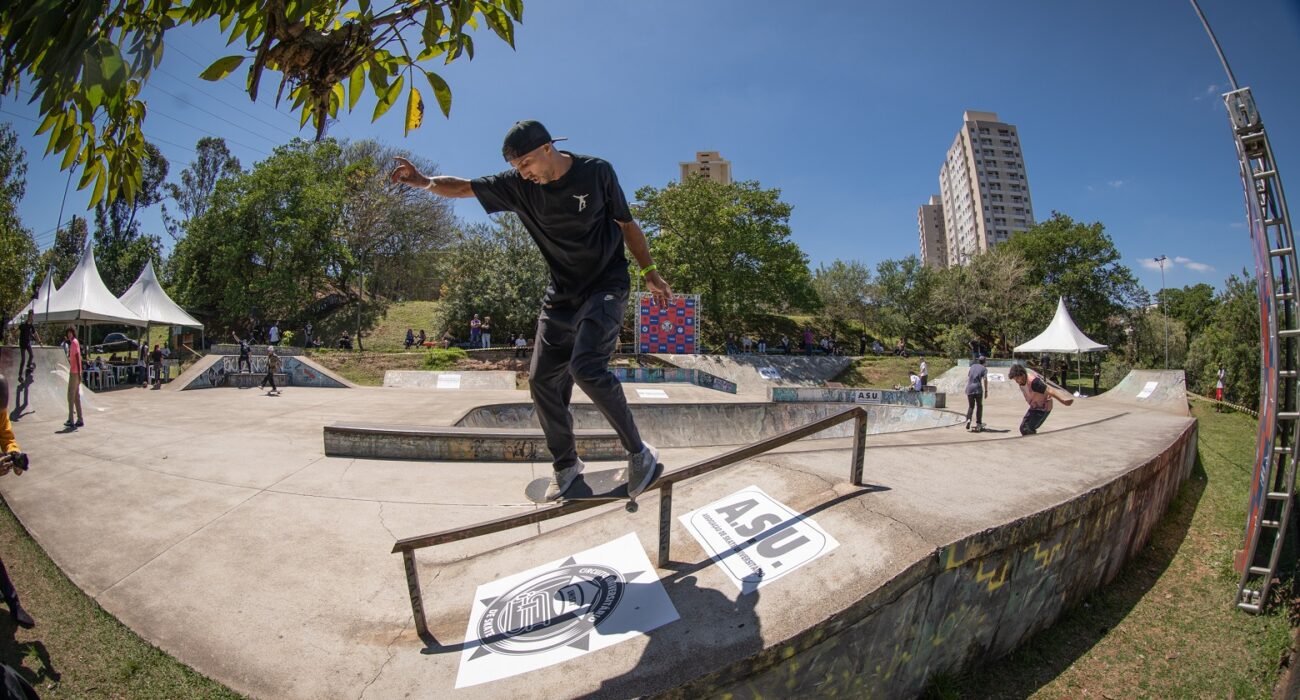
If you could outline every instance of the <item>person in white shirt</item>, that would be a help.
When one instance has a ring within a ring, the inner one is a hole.
[[[1222,410],[1222,404],[1224,393],[1226,386],[1226,369],[1220,364],[1217,371],[1217,380],[1215,388],[1215,397],[1217,402],[1215,407],[1217,412]]]
[[[280,337],[280,331],[277,324],[273,323],[270,328],[268,333],[268,337],[270,344],[274,345],[278,344]]]
[[[928,384],[928,364],[923,355],[920,360],[919,373],[921,388]]]
[[[910,384],[908,390],[918,392],[922,391],[921,377],[916,374],[910,374],[909,379]]]

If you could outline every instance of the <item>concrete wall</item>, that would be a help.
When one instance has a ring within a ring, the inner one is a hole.
[[[819,402],[842,403],[854,404],[858,402],[858,391],[878,391],[881,400],[862,403],[875,403],[933,408],[946,408],[946,395],[941,392],[928,391],[920,392],[862,388],[777,387],[772,387],[770,391],[770,398],[773,402],[784,403]]]
[[[688,383],[707,388],[734,394],[738,391],[735,383],[701,370],[677,368],[610,368],[616,377],[623,383]]]
[[[345,384],[319,370],[307,362],[295,357],[283,357],[281,370],[287,377],[289,386],[306,386],[324,388],[346,388]],[[222,355],[218,360],[201,373],[194,377],[181,389],[199,389],[226,386],[225,375],[237,372],[238,356]],[[266,355],[252,355],[250,362],[254,373],[261,374],[266,373]]]
[[[1154,458],[1111,482],[1047,510],[940,547],[935,556],[917,562],[894,579],[822,625],[706,677],[668,692],[665,697],[690,698],[711,695],[738,697],[811,697],[897,698],[918,696],[936,674],[957,672],[1002,657],[1084,600],[1092,591],[1114,579],[1126,561],[1142,549],[1195,462],[1197,427],[1194,423]]]

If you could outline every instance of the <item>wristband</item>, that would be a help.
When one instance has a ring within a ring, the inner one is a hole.
[[[643,279],[647,273],[654,270],[657,270],[657,265],[653,263],[645,267],[640,270],[640,275]]]

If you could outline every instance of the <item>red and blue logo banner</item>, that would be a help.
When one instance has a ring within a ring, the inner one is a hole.
[[[656,304],[649,292],[638,292],[637,297],[638,309],[638,335],[637,342],[640,353],[693,354],[697,353],[699,295],[675,295],[669,304]]]

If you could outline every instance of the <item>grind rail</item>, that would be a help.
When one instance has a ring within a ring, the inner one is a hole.
[[[855,407],[744,447],[702,460],[682,469],[664,474],[644,492],[659,491],[659,522],[658,567],[666,567],[670,560],[672,513],[672,494],[674,484],[735,464],[843,423],[853,420],[854,426],[850,481],[854,486],[863,486],[862,478],[868,413],[861,407]],[[540,508],[521,515],[505,517],[465,527],[401,539],[395,543],[391,553],[401,553],[417,632],[428,641],[432,639],[426,620],[415,555],[418,549],[469,539],[561,517],[614,502],[620,498],[596,501],[571,501]]]

